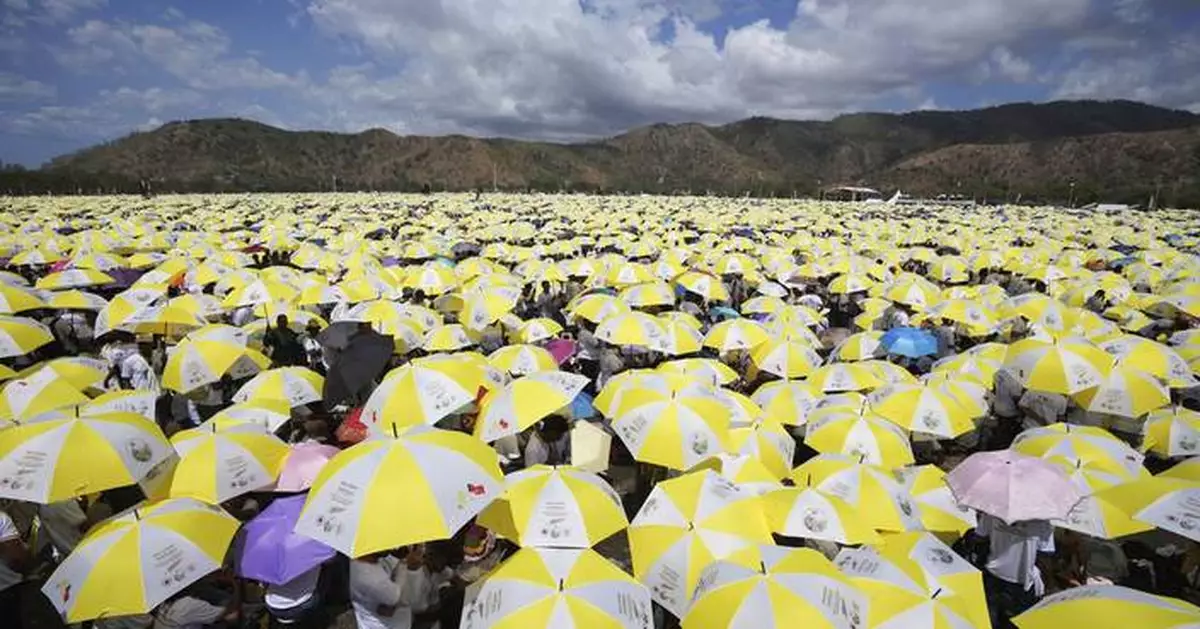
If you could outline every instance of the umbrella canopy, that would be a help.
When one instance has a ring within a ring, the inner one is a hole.
[[[938,353],[938,345],[937,338],[931,333],[923,329],[902,327],[889,330],[880,338],[880,346],[888,353],[913,358],[918,358],[924,356],[931,356]]]
[[[0,430],[0,479],[0,497],[46,504],[133,484],[150,474],[154,467],[175,454],[158,425],[142,416],[129,413],[106,413],[81,416],[52,417]]]
[[[843,629],[862,626],[870,606],[867,596],[820,554],[812,550],[762,546],[737,552],[707,568],[704,572],[687,613],[682,620],[683,629],[780,629],[799,626],[832,629]]]
[[[587,549],[553,549],[530,548],[519,551],[487,575],[476,587],[469,590],[462,612],[462,628],[467,629],[512,628],[545,629],[604,627],[614,629],[644,629],[652,624],[651,598],[646,588],[595,552]]]
[[[170,597],[206,575],[220,568],[239,525],[238,521],[219,508],[186,497],[137,506],[96,526],[48,578],[41,590],[65,620],[72,623],[96,619],[148,613]]]
[[[355,557],[411,544],[449,538],[501,494],[503,481],[494,451],[478,439],[461,433],[418,427],[409,430],[392,439],[384,438],[365,441],[342,451],[323,468],[313,484],[296,528],[298,533],[323,542],[349,556]]]
[[[593,546],[628,526],[620,497],[612,487],[598,475],[573,468],[538,465],[509,474],[506,478],[504,494],[479,514],[478,523],[526,547],[585,548]]]
[[[692,472],[657,484],[630,525],[628,533],[635,577],[650,588],[653,600],[678,617],[683,616],[703,570],[714,560],[751,546],[771,543],[771,537],[759,498],[753,494],[742,490],[711,470]]]
[[[480,411],[474,429],[474,434],[485,442],[491,442],[506,436],[514,435],[532,426],[540,420],[569,406],[574,399],[588,384],[588,379],[580,375],[557,371],[546,371],[532,374],[515,380],[503,388],[488,392],[481,401]]]
[[[960,503],[1010,523],[1025,520],[1063,519],[1084,496],[1061,469],[1048,461],[1009,450],[975,453],[966,458],[946,476],[946,483]],[[1025,491],[1030,487],[1037,487],[1039,491]]]
[[[294,530],[305,501],[305,496],[299,495],[276,499],[263,511],[243,527],[243,541],[236,565],[238,576],[275,585],[285,584],[334,557],[337,551],[320,542],[298,534]]]
[[[379,334],[372,330],[364,330],[350,337],[345,347],[338,351],[329,365],[322,389],[322,398],[328,407],[352,398],[362,391],[384,372],[395,350],[395,342],[393,337]]]
[[[1094,629],[1123,629],[1132,625],[1144,629],[1184,629],[1200,623],[1200,608],[1181,600],[1155,595],[1116,585],[1087,585],[1048,596],[1028,610],[1011,620],[1020,629],[1052,629],[1076,623]]]

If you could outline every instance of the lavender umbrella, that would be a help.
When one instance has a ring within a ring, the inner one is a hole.
[[[1065,519],[1068,512],[1084,497],[1060,467],[1049,461],[1008,450],[975,453],[965,459],[945,477],[945,481],[956,499],[960,504],[997,517],[1009,523],[1030,520]]]
[[[335,551],[325,544],[292,532],[307,496],[297,495],[276,500],[266,509],[243,527],[244,540],[238,567],[239,576],[277,585],[286,583],[335,556]]]

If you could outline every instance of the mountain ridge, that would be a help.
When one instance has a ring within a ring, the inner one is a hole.
[[[354,133],[284,130],[251,120],[228,118],[177,121],[53,159],[32,176],[127,182],[148,179],[160,190],[201,191],[326,191],[336,182],[341,189],[415,190],[420,189],[558,189],[665,193],[685,191],[731,194],[810,194],[838,184],[895,187],[919,194],[955,192],[978,197],[1054,197],[1075,181],[1072,191],[1079,200],[1144,200],[1154,191],[1200,202],[1200,115],[1128,101],[1059,101],[1048,103],[1015,103],[974,110],[846,114],[827,121],[793,121],[758,116],[722,125],[692,123],[647,125],[613,136],[569,144],[466,136],[401,136],[379,127]]]

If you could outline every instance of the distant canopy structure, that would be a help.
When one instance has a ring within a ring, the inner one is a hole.
[[[843,186],[830,188],[825,190],[824,198],[833,201],[849,201],[853,202],[864,201],[874,199],[882,199],[882,193],[874,189],[865,187]]]

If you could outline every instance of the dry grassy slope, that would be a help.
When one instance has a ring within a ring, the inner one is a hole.
[[[393,188],[427,183],[439,188],[526,187],[553,188],[564,185],[652,191],[680,190],[813,189],[820,184],[855,183],[935,190],[968,177],[1032,187],[1064,176],[1126,188],[1144,177],[1186,177],[1194,153],[1196,130],[1200,116],[1128,102],[1071,102],[1009,105],[976,111],[846,115],[827,122],[803,122],[753,118],[718,127],[693,124],[648,126],[607,140],[571,145],[454,136],[440,137],[399,136],[379,129],[353,134],[285,131],[251,121],[223,119],[172,123],[54,160],[46,170],[160,179],[187,185],[214,185],[227,189],[312,189],[326,186],[335,175],[343,187]]]
[[[1148,183],[1165,187],[1200,185],[1200,126],[1187,129],[1134,134],[1120,133],[1068,138],[1053,141],[1000,144],[961,144],[922,153],[906,159],[876,175],[873,180],[902,187],[915,192],[929,192],[953,189],[961,181],[976,185],[985,181],[991,186],[1018,190],[1024,187],[1053,188],[1075,181],[1077,185],[1097,189],[1113,186],[1128,186]]]

